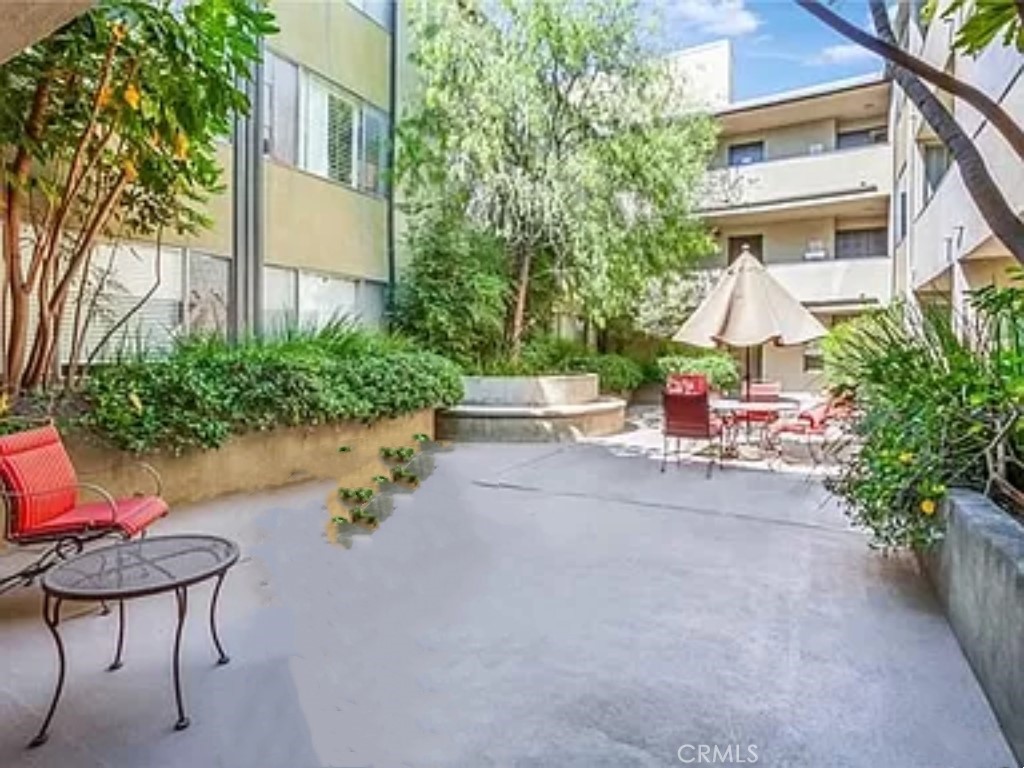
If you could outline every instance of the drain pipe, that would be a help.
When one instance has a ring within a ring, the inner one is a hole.
[[[388,266],[388,286],[385,312],[389,324],[394,302],[394,296],[397,279],[395,233],[395,190],[394,175],[396,152],[396,125],[398,117],[398,62],[399,0],[391,0],[390,24],[389,73],[389,128],[387,162],[388,166],[386,213],[386,243]]]

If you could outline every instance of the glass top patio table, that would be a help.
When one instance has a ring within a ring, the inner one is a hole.
[[[781,413],[798,411],[801,407],[799,402],[791,400],[782,399],[774,401],[747,401],[736,399],[721,398],[710,401],[710,407],[713,411],[727,413],[739,411],[766,413]]]

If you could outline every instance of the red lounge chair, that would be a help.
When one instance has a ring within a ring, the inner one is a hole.
[[[54,543],[33,564],[17,574],[0,579],[0,593],[20,583],[28,584],[59,559],[81,550],[85,543],[109,535],[118,535],[127,538],[144,531],[154,520],[168,513],[168,505],[160,496],[160,478],[149,465],[139,464],[156,480],[156,495],[116,499],[101,487],[79,481],[59,434],[52,424],[0,437],[0,493],[6,509],[6,539],[16,544]],[[88,491],[100,497],[99,501],[79,503],[79,491]]]
[[[781,435],[788,434],[805,437],[808,453],[816,466],[821,460],[814,449],[814,438],[824,440],[830,426],[847,418],[849,414],[848,408],[834,401],[820,403],[802,412],[795,418],[783,419],[771,425],[769,429],[769,441],[781,457],[782,452]]]
[[[698,374],[675,374],[668,379],[663,395],[663,407],[664,417],[663,436],[664,440],[661,472],[665,471],[669,453],[669,440],[674,438],[676,442],[676,453],[677,463],[681,464],[681,442],[682,438],[704,440],[710,445],[716,437],[719,441],[719,459],[724,451],[724,431],[722,422],[710,413],[708,397],[708,387],[706,377]],[[707,472],[709,477],[714,463],[709,461]]]

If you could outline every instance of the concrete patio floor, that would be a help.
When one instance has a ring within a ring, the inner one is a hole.
[[[129,603],[125,668],[104,672],[113,650],[116,619],[89,613],[64,624],[70,666],[67,686],[46,746],[26,750],[48,703],[56,667],[54,650],[40,618],[37,589],[0,597],[0,766],[251,768],[486,768],[672,766],[707,745],[742,751],[745,762],[774,767],[999,768],[1013,763],[999,728],[927,585],[910,560],[871,553],[816,482],[799,476],[728,469],[705,481],[702,466],[659,473],[657,461],[619,456],[600,445],[465,445],[438,457],[438,468],[414,495],[399,497],[395,514],[349,550],[325,540],[327,484],[308,485],[177,510],[153,532],[201,531],[226,535],[242,543],[243,560],[228,577],[221,600],[221,633],[233,662],[217,668],[204,617],[209,586],[193,589],[184,661],[191,729],[175,733],[170,661],[175,610],[171,595]]]

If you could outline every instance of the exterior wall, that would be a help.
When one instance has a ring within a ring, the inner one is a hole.
[[[277,2],[273,7],[281,31],[269,42],[272,48],[285,54],[330,80],[339,84],[383,109],[387,109],[389,82],[389,34],[345,0],[306,0],[302,2]]]
[[[275,265],[298,267],[349,276],[387,281],[386,240],[386,207],[383,201],[339,185],[311,174],[275,163],[266,163],[266,263]]]
[[[93,4],[91,0],[51,0],[47,2],[8,2],[0,3],[0,63],[4,62],[35,42],[43,38],[85,11]]]
[[[844,230],[888,228],[893,165],[892,146],[882,143],[837,150],[838,132],[886,127],[885,89],[876,82],[863,85],[836,84],[835,89],[823,88],[811,95],[799,93],[799,105],[782,98],[724,111],[723,128],[704,198],[704,217],[715,229],[720,255],[709,264],[714,271],[726,267],[729,238],[761,236],[761,256],[771,275],[828,326],[834,312],[848,312],[889,303],[894,267],[888,247],[860,258],[836,258],[836,233]],[[813,346],[783,348],[767,345],[762,352],[762,379],[780,382],[786,391],[818,392],[824,385],[823,374],[814,365]],[[764,160],[728,168],[729,146],[756,141],[764,142]]]
[[[924,294],[936,285],[965,280],[969,284],[974,282],[970,275],[978,276],[976,267],[967,267],[967,275],[953,267],[980,258],[991,260],[1009,256],[1008,251],[992,235],[966,190],[957,167],[950,167],[929,200],[924,195],[924,167],[917,141],[931,132],[915,109],[896,87],[893,92],[895,171],[897,182],[903,173],[907,192],[910,223],[903,244],[898,231],[895,239],[907,252],[905,268],[897,281],[905,291]],[[952,67],[958,77],[969,82],[996,99],[1019,122],[1024,122],[1024,60],[1013,47],[1002,46],[998,40],[976,58],[953,54]],[[999,134],[970,107],[957,98],[952,103],[954,115],[976,143],[999,188],[1015,211],[1024,211],[1024,180],[1019,161]],[[943,23],[933,23],[923,38],[916,24],[904,21],[909,49],[939,68],[944,68],[950,60],[953,29]],[[955,311],[962,311],[965,291],[954,290]]]
[[[715,169],[709,175],[708,191],[701,205],[715,216],[725,215],[729,210],[745,207],[788,203],[794,201],[811,205],[859,195],[888,196],[892,181],[891,150],[887,144],[814,154],[805,153],[743,166]],[[785,151],[794,150],[808,137],[802,133],[799,139],[789,137],[783,146]],[[726,154],[727,147],[719,151]]]
[[[730,40],[722,40],[676,52],[666,57],[665,61],[673,77],[679,82],[685,83],[686,97],[699,105],[708,108],[713,108],[726,105],[732,100],[732,55]]]

